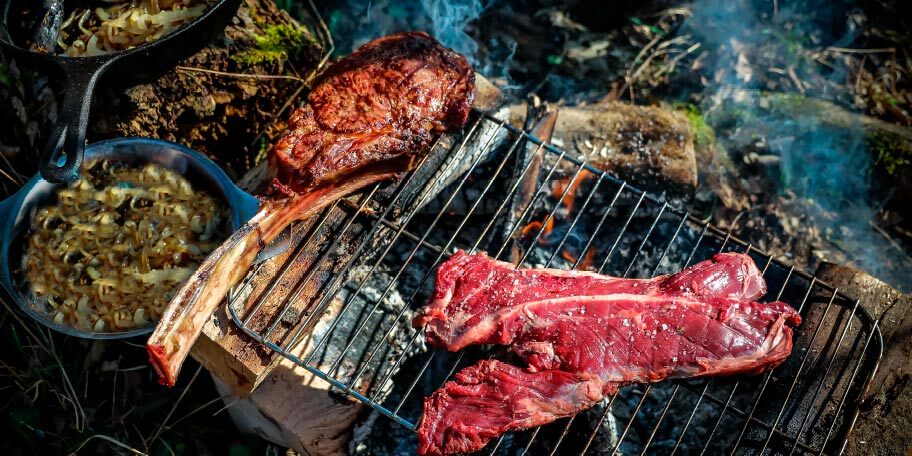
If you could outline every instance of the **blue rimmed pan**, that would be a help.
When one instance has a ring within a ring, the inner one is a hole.
[[[155,325],[121,332],[105,332],[99,333],[79,330],[69,326],[54,323],[46,308],[47,304],[35,299],[30,292],[24,273],[26,237],[30,230],[34,213],[37,209],[50,203],[57,189],[62,185],[49,182],[39,176],[35,176],[15,194],[0,203],[0,285],[13,300],[32,318],[53,329],[69,335],[97,339],[111,339],[137,336],[151,332]],[[258,211],[259,202],[257,198],[239,189],[216,164],[198,152],[168,141],[142,138],[120,138],[89,145],[85,150],[86,160],[102,159],[134,165],[153,163],[175,171],[188,179],[196,190],[203,190],[218,200],[231,210],[231,230],[237,230]]]

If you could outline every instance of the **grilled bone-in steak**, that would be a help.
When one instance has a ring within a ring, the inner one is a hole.
[[[403,33],[380,38],[363,46],[346,58],[334,64],[321,74],[309,96],[307,104],[291,115],[289,132],[277,143],[269,160],[280,183],[295,192],[306,191],[322,184],[332,184],[339,178],[388,160],[413,160],[427,149],[436,133],[459,130],[465,124],[474,98],[474,72],[462,56],[445,48],[424,33]]]
[[[474,72],[462,56],[444,47],[424,33],[401,33],[377,39],[364,45],[349,56],[331,65],[316,82],[306,104],[292,114],[289,130],[271,151],[268,162],[272,178],[258,213],[205,260],[199,269],[173,298],[147,345],[152,363],[164,384],[173,385],[179,369],[206,322],[229,289],[245,275],[257,253],[294,221],[309,217],[336,200],[373,183],[394,177],[410,169],[428,150],[434,135],[458,130],[465,125],[474,97]]]
[[[569,414],[563,398],[559,407],[525,395],[527,389],[542,390],[538,382],[556,372],[573,375],[588,385],[597,377],[605,394],[611,394],[624,384],[654,382],[669,378],[759,373],[781,364],[792,351],[792,325],[800,324],[800,316],[788,305],[778,302],[766,304],[753,301],[765,293],[765,283],[749,256],[723,253],[678,273],[646,280],[613,278],[590,273],[540,269],[518,269],[480,254],[470,255],[460,252],[440,266],[433,300],[415,320],[415,325],[426,325],[428,343],[454,351],[473,344],[506,344],[529,365],[520,375],[515,367],[485,365],[445,385],[425,402],[425,414],[418,434],[426,455],[479,450],[491,436],[507,430],[525,428],[530,419],[514,420],[491,427],[461,420],[471,409],[482,415],[501,409],[507,418],[520,409],[525,416],[536,411],[535,426]],[[479,384],[494,384],[510,389],[470,399],[460,392]],[[506,368],[517,380],[509,384],[496,380]],[[580,405],[576,412],[591,406],[578,398],[569,402]]]

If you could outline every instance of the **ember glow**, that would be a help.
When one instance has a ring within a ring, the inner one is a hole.
[[[546,247],[563,242],[559,255],[571,265],[577,264],[577,270],[588,270],[592,268],[596,259],[596,249],[591,248],[581,255],[576,241],[577,234],[569,230],[573,220],[579,216],[573,211],[585,184],[591,182],[596,175],[584,168],[577,176],[569,175],[557,178],[551,188],[549,208],[556,206],[553,217],[549,217],[547,212],[534,219],[522,227],[520,236],[524,239],[534,239],[538,245]]]

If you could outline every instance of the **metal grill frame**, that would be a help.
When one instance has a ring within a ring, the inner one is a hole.
[[[573,266],[577,268],[621,196],[633,197],[636,202],[597,271],[602,271],[612,257],[634,218],[644,202],[655,206],[659,209],[650,227],[642,236],[642,241],[627,266],[624,276],[628,275],[663,215],[672,215],[681,219],[672,237],[667,241],[661,256],[653,268],[651,275],[655,275],[684,227],[699,233],[685,264],[691,264],[698,249],[706,238],[722,242],[719,251],[734,247],[765,259],[765,264],[757,263],[765,276],[772,264],[787,272],[782,285],[775,295],[778,300],[793,280],[800,278],[809,284],[800,305],[791,304],[802,312],[813,290],[825,291],[829,296],[821,321],[841,302],[851,303],[851,313],[840,335],[824,373],[824,379],[829,375],[853,322],[858,319],[866,329],[867,335],[844,393],[839,401],[834,417],[822,445],[815,447],[801,442],[812,413],[814,401],[823,391],[825,382],[821,380],[812,398],[811,407],[807,412],[795,437],[777,428],[813,351],[805,349],[800,365],[789,386],[788,393],[775,419],[770,424],[753,416],[775,370],[764,374],[762,384],[749,411],[731,404],[741,380],[736,381],[727,397],[718,397],[710,391],[710,381],[702,389],[684,381],[676,381],[671,394],[642,452],[646,453],[678,392],[683,388],[700,395],[672,451],[677,451],[701,403],[706,401],[722,408],[703,449],[705,453],[725,415],[732,415],[745,422],[731,452],[737,451],[750,426],[760,426],[766,434],[766,438],[757,455],[767,450],[775,439],[791,447],[789,455],[797,450],[808,453],[823,454],[831,448],[843,450],[859,413],[857,401],[866,394],[875,374],[883,352],[883,340],[878,326],[880,322],[873,318],[858,300],[854,300],[810,274],[754,248],[751,244],[731,235],[738,222],[737,218],[728,230],[723,230],[624,181],[599,170],[577,157],[524,131],[511,126],[488,114],[481,114],[466,129],[465,138],[469,138],[484,122],[493,123],[511,133],[509,148],[503,155],[491,160],[497,163],[494,176],[500,174],[512,155],[528,144],[555,157],[554,164],[538,182],[536,191],[522,215],[511,228],[509,234],[514,235],[537,201],[547,190],[559,163],[566,161],[577,167],[570,184],[565,187],[562,200],[584,169],[598,178],[582,205],[583,209],[587,207],[601,184],[608,183],[618,187],[614,195]],[[452,184],[455,189],[423,234],[413,233],[405,229],[420,208],[411,208],[409,213],[402,215],[399,224],[391,220],[390,213],[401,193],[394,192],[384,211],[379,212],[366,210],[382,185],[371,187],[357,204],[342,199],[323,211],[311,233],[315,233],[322,227],[331,211],[343,209],[348,213],[342,231],[347,230],[360,217],[372,218],[369,232],[361,235],[362,239],[341,272],[331,279],[328,290],[321,298],[315,310],[298,323],[299,328],[286,344],[275,343],[269,338],[277,324],[285,318],[292,302],[298,298],[301,290],[296,288],[286,299],[281,311],[269,317],[274,323],[265,331],[258,331],[249,326],[253,316],[259,312],[261,301],[242,317],[238,302],[229,299],[228,310],[234,324],[250,337],[340,390],[357,399],[409,429],[416,430],[416,424],[400,416],[399,412],[406,400],[415,400],[409,396],[434,357],[433,351],[412,381],[405,395],[395,407],[387,407],[378,402],[379,389],[374,395],[364,394],[353,387],[360,378],[380,347],[374,346],[367,354],[368,360],[349,382],[340,381],[334,374],[351,343],[329,369],[321,369],[313,365],[313,358],[351,303],[352,297],[348,299],[323,339],[307,353],[295,354],[292,349],[306,336],[303,332],[309,321],[321,312],[348,281],[347,274],[355,264],[370,238],[376,235],[381,228],[394,231],[394,235],[370,269],[370,276],[400,238],[414,243],[414,248],[381,296],[376,301],[370,312],[374,313],[419,249],[426,249],[436,255],[434,267],[447,257],[457,237],[493,184],[492,178],[462,220],[452,228],[452,235],[446,245],[435,245],[427,240],[433,229],[441,229],[438,225],[450,204],[482,161],[483,154],[479,154],[469,170]],[[518,178],[509,193],[472,246],[461,246],[469,251],[476,251],[482,241],[496,224],[517,189]],[[622,431],[616,447],[611,450],[612,455],[618,450],[654,384],[647,384],[632,415]],[[311,235],[298,243],[295,252],[280,271],[272,285],[263,295],[271,293],[292,262],[315,238]],[[549,266],[563,247],[584,210],[579,210],[545,266]],[[306,274],[307,281],[336,249],[339,241],[338,236]],[[553,204],[545,220],[535,234],[534,242],[539,240],[548,221],[555,217],[560,204]],[[413,307],[419,286],[396,317],[396,321],[402,318],[406,309]],[[390,380],[403,360],[404,356],[397,359],[380,384]],[[556,453],[574,418],[570,417],[551,453]],[[609,405],[599,419],[599,423],[605,419],[619,394],[606,399]],[[586,453],[601,427],[596,425],[582,453]],[[463,140],[448,152],[452,154],[460,154],[467,143]],[[451,378],[464,353],[458,355],[446,378]],[[400,190],[416,175],[412,171],[400,181]],[[539,428],[533,431],[524,451],[528,451],[538,433]],[[834,435],[836,424],[842,419],[843,435]],[[422,278],[422,283],[433,278],[433,267]],[[498,252],[491,252],[492,257],[499,257],[507,245],[505,242]],[[811,338],[811,344],[816,340],[821,326],[817,326]],[[240,286],[244,286],[260,269],[256,268]],[[410,347],[424,331],[417,331],[410,341]],[[366,277],[352,295],[356,297],[367,280]],[[495,453],[503,441],[502,435],[490,453]],[[525,261],[531,249],[525,252],[519,264]],[[797,346],[792,356],[801,356]],[[396,327],[395,321],[387,331],[392,332]],[[529,169],[528,164],[520,173],[526,173]],[[418,166],[425,166],[426,158]],[[841,323],[832,329],[838,331]],[[861,372],[864,365],[866,374]],[[853,391],[858,393],[849,397]]]

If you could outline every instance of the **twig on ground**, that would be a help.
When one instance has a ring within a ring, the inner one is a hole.
[[[171,409],[163,421],[158,427],[152,437],[148,440],[150,445],[154,444],[158,438],[165,429],[170,418],[180,404],[202,370],[202,364],[197,369],[182,393],[174,403]]]
[[[193,67],[181,66],[177,66],[175,70],[186,72],[194,72],[210,74],[219,76],[245,79],[268,80],[290,80],[299,82],[306,85],[307,84],[306,80],[296,76],[282,75],[265,75],[250,73],[236,73]]]
[[[104,435],[100,434],[96,434],[91,436],[86,439],[74,450],[70,453],[73,455],[77,454],[88,442],[94,439],[98,439],[106,441],[110,443],[126,450],[133,454],[146,456],[147,454],[129,446],[111,437]]]
[[[883,48],[863,49],[859,49],[836,47],[828,47],[824,50],[837,53],[864,54],[887,53],[892,53],[896,51],[896,48]]]

